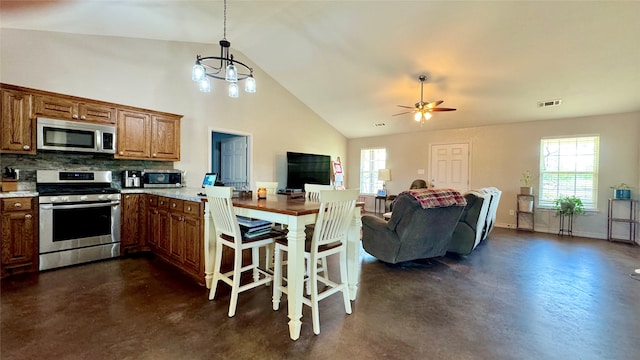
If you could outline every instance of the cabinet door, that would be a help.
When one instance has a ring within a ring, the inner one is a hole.
[[[32,199],[24,198],[16,198],[14,199],[4,199],[1,217],[2,228],[1,233],[1,275],[4,276],[14,272],[34,272],[38,270],[37,251],[38,247],[37,242],[38,241],[36,223],[37,225],[37,211]],[[21,206],[14,206],[19,203]]]
[[[203,236],[202,222],[200,218],[196,216],[190,216],[186,215],[184,218],[184,266],[186,270],[193,274],[198,278],[201,279],[204,274],[202,255],[204,243]]]
[[[115,108],[99,104],[85,103],[79,104],[79,109],[80,119],[89,122],[95,123],[116,124],[116,112]]]
[[[144,243],[144,235],[142,223],[140,220],[142,215],[142,194],[126,194],[122,196],[121,217],[121,254],[125,254],[131,252],[141,251],[140,250]]]
[[[0,152],[6,152],[32,154],[36,153],[34,123],[31,118],[32,102],[32,96],[27,93],[17,91],[3,90],[2,93],[1,111],[2,115],[2,129],[0,132]]]
[[[59,119],[70,120],[75,120],[79,119],[78,107],[78,103],[70,99],[45,95],[35,95],[35,114]]]
[[[180,119],[174,117],[160,116],[152,116],[151,145],[151,158],[158,160],[180,160]]]
[[[184,221],[184,217],[182,212],[170,212],[170,257],[174,260],[179,264],[181,264],[183,260],[183,253]]]
[[[144,159],[150,157],[150,150],[151,136],[150,115],[145,113],[130,111],[118,110],[117,133],[117,149],[116,158],[131,158]]]

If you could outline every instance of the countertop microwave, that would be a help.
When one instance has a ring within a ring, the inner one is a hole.
[[[37,149],[42,150],[56,150],[82,152],[114,154],[116,149],[116,129],[115,125],[105,124],[100,124],[78,121],[72,121],[44,118],[39,117],[37,120],[37,133],[36,137]]]
[[[147,169],[143,171],[142,180],[144,188],[176,188],[183,187],[183,171],[174,169],[166,170],[159,170]]]

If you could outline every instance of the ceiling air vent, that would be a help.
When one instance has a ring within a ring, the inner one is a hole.
[[[540,101],[537,103],[537,107],[548,107],[557,106],[561,105],[562,101],[563,100],[557,99],[556,100]]]

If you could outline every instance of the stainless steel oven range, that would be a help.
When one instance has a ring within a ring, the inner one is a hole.
[[[120,256],[120,190],[111,187],[112,177],[111,171],[76,171],[38,170],[36,174],[36,187],[39,194],[39,269],[43,270]]]

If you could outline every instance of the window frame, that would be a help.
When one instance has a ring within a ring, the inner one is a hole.
[[[585,210],[597,210],[598,198],[599,154],[600,135],[575,135],[573,136],[544,137],[540,139],[539,190],[538,205],[543,208],[553,208],[555,199],[561,196],[576,196],[582,200]],[[555,151],[555,156],[547,151],[552,147]],[[555,187],[549,185],[553,180],[557,183]],[[579,162],[580,158],[587,161]],[[573,166],[570,170],[566,165]],[[571,158],[574,162],[569,162]]]
[[[387,152],[386,148],[382,147],[377,147],[373,148],[361,148],[360,165],[360,177],[359,186],[361,194],[376,195],[379,189],[382,189],[383,181],[378,180],[378,170],[386,168]],[[365,159],[365,154],[369,154],[368,159]]]

